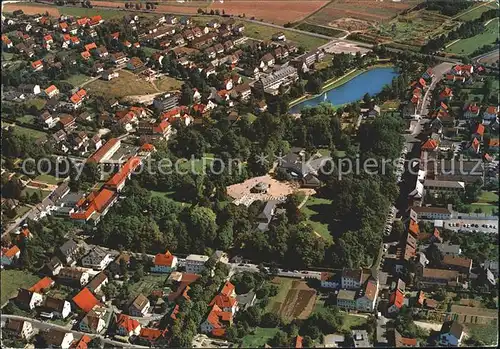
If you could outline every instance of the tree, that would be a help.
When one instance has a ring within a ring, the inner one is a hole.
[[[137,268],[132,277],[132,280],[135,282],[137,282],[141,280],[144,276],[144,268],[142,264],[139,264],[137,267]]]
[[[279,326],[281,322],[280,316],[275,313],[271,313],[269,312],[262,315],[261,320],[260,326],[267,328],[274,328]]]
[[[87,344],[88,348],[97,349],[98,349],[102,348],[103,344],[102,339],[99,337],[95,337]]]
[[[440,267],[442,263],[443,257],[443,255],[439,249],[435,244],[430,244],[427,248],[425,252],[426,257],[429,261],[429,265],[432,267]]]

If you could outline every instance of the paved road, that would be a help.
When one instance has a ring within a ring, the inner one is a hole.
[[[105,337],[101,335],[91,334],[73,330],[68,330],[66,327],[26,317],[6,314],[1,314],[1,319],[4,321],[8,319],[25,320],[30,322],[34,328],[36,328],[40,330],[51,329],[51,328],[60,330],[65,332],[69,332],[73,333],[76,339],[79,339],[82,335],[86,335],[92,338],[98,337],[105,343],[115,346],[120,347],[146,348],[148,347],[130,344],[112,340]]]
[[[433,91],[437,83],[443,78],[443,74],[453,67],[453,63],[442,63],[432,68],[435,74],[430,85],[425,94],[423,98],[419,108],[416,114],[421,115],[428,115],[428,107],[429,101],[428,101],[430,93]]]

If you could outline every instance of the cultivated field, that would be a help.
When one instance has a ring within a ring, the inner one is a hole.
[[[447,17],[429,11],[422,10],[411,12],[405,15],[400,16],[386,23],[380,25],[377,29],[370,31],[370,35],[377,41],[382,41],[387,40],[415,46],[420,46],[425,44],[429,38],[438,36],[446,33],[455,28],[459,24],[452,21]]]
[[[22,10],[25,14],[29,15],[42,14],[48,12],[52,16],[58,17],[60,14],[59,10],[55,7],[49,6],[44,6],[40,4],[32,5],[25,5],[17,3],[10,3],[2,6],[2,10],[6,12],[12,12],[16,10]]]
[[[159,80],[155,82],[156,87],[150,82],[143,80],[145,79],[125,70],[121,70],[119,73],[119,77],[112,80],[111,81],[97,80],[87,85],[86,87],[90,93],[107,96],[114,97],[118,99],[132,95],[144,95],[175,90],[179,89],[182,83],[175,79],[167,77],[163,77]]]
[[[307,19],[309,22],[321,25],[334,26],[349,30],[339,26],[343,23],[334,21],[338,19],[349,18],[353,18],[361,21],[373,23],[378,23],[386,21],[407,9],[412,7],[422,1],[420,0],[407,0],[403,2],[398,2],[386,1],[382,2],[371,0],[334,0],[324,8]]]
[[[306,319],[311,313],[313,311],[316,300],[316,290],[309,287],[305,281],[277,277],[273,279],[272,283],[278,285],[279,289],[277,295],[271,298],[267,308],[268,311],[278,314],[283,320],[287,321],[295,319]]]

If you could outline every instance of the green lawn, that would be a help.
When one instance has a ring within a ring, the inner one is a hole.
[[[242,338],[242,348],[252,348],[263,347],[270,339],[274,337],[279,330],[278,328],[266,328],[258,327],[250,333],[253,334],[249,334]]]
[[[33,180],[51,184],[58,184],[61,180],[56,178],[56,177],[46,174],[43,174],[38,176]]]
[[[45,132],[24,127],[18,125],[14,125],[10,124],[16,134],[20,136],[24,135],[35,140],[42,138],[47,136]],[[2,126],[9,124],[7,123],[6,123],[2,122]]]
[[[80,86],[81,85],[87,81],[91,79],[91,77],[84,74],[75,74],[70,76],[64,81],[65,81],[71,84],[76,87]]]
[[[145,46],[141,46],[141,49],[145,52],[146,56],[150,57],[153,53],[158,52],[159,50],[155,48]]]
[[[497,8],[497,6],[491,4],[489,5],[484,5],[484,3],[479,3],[476,7],[476,8],[471,11],[470,11],[471,9],[470,8],[465,10],[463,15],[458,16],[456,19],[462,21],[469,21],[474,20],[480,17],[482,13],[487,11],[493,8]]]
[[[134,296],[134,297],[141,293],[146,297],[150,295],[153,290],[162,289],[164,288],[164,284],[169,274],[149,274],[151,275],[146,275],[138,282],[130,285],[130,294]]]
[[[12,59],[14,55],[13,53],[7,52],[3,52],[2,50],[2,60],[4,61],[8,61]]]
[[[16,270],[2,270],[0,274],[1,275],[0,279],[1,287],[0,303],[3,304],[7,301],[12,297],[16,296],[18,288],[28,288],[35,284],[41,278],[26,271]]]
[[[477,202],[468,205],[473,213],[478,208],[482,209],[482,213],[486,213],[487,215],[491,215],[494,210],[498,212],[498,207],[499,195],[494,192],[482,191],[482,192]]]
[[[498,193],[486,191],[482,191],[482,192],[478,200],[478,202],[489,203],[497,203],[499,199]]]
[[[479,48],[483,46],[488,44],[492,44],[499,38],[498,29],[498,19],[491,21],[485,29],[483,33],[466,39],[462,39],[447,48],[446,48],[445,52],[451,53],[459,55],[469,55]]]
[[[25,102],[25,106],[29,108],[29,107],[34,106],[37,110],[41,110],[46,104],[46,100],[41,98],[35,98],[28,100]]]
[[[329,215],[328,210],[332,200],[316,197],[311,196],[304,205],[301,209],[307,218],[306,222],[310,224],[317,233],[327,241],[332,241],[332,237],[328,227],[328,219]]]
[[[35,120],[35,116],[31,115],[22,115],[24,116],[17,117],[16,120],[22,123],[29,124],[34,124]]]
[[[355,327],[361,326],[367,322],[366,318],[349,314],[345,313],[343,317],[344,321],[341,329],[344,330],[350,330]]]
[[[101,15],[104,20],[108,19],[121,18],[127,13],[119,10],[114,10],[99,8],[90,8],[92,9],[77,7],[71,7],[57,7],[60,13],[62,14],[80,17],[90,16]],[[145,13],[140,15],[146,15]]]
[[[39,189],[31,188],[27,187],[23,189],[22,194],[23,195],[31,195],[35,192],[41,192],[42,196],[42,198],[45,198],[50,192],[50,191]]]

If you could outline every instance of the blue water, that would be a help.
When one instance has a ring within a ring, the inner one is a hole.
[[[361,74],[344,84],[336,88],[329,90],[326,94],[326,99],[325,101],[324,93],[312,99],[300,103],[290,109],[290,113],[299,113],[301,109],[307,106],[313,107],[324,102],[329,102],[334,105],[340,105],[357,101],[363,98],[366,93],[373,95],[379,93],[382,89],[384,85],[390,85],[394,77],[398,75],[397,71],[391,67],[383,67],[379,68],[375,68]]]

